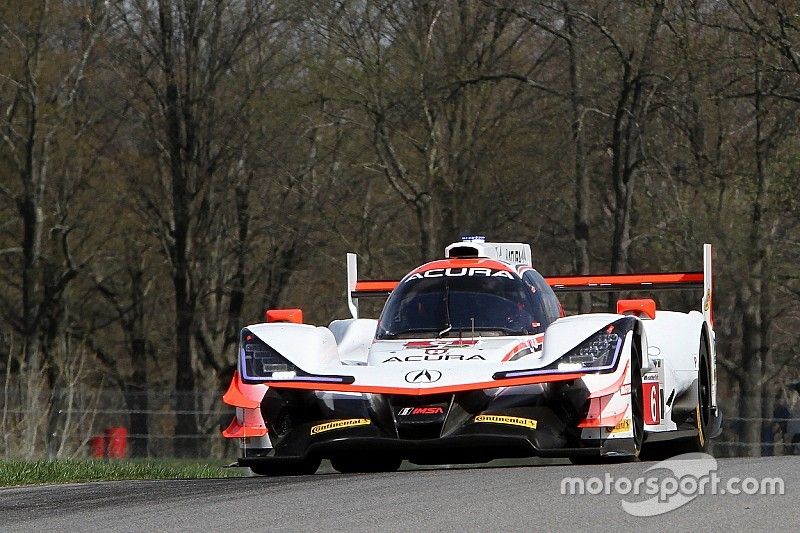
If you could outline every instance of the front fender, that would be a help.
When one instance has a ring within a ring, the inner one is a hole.
[[[614,322],[627,317],[635,320],[636,324],[633,331],[639,339],[642,355],[642,370],[647,371],[653,366],[648,356],[648,338],[642,320],[634,316],[606,313],[594,313],[571,316],[559,319],[549,326],[545,334],[542,360],[544,366],[552,363],[577,346],[590,336]],[[626,342],[625,353],[629,353],[629,345],[631,341]]]
[[[247,326],[248,330],[284,357],[301,369],[312,374],[323,368],[339,364],[339,357],[335,338],[332,332],[327,328],[303,324],[285,323],[263,323]],[[241,364],[241,357],[239,357],[239,364]]]

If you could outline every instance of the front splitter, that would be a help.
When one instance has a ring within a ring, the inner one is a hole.
[[[472,434],[430,439],[415,440],[379,437],[344,437],[310,444],[304,455],[276,455],[273,450],[253,450],[251,454],[238,460],[239,466],[263,465],[287,465],[300,464],[312,458],[328,459],[345,456],[351,457],[360,455],[369,456],[382,455],[400,458],[416,464],[457,464],[482,463],[497,459],[536,457],[548,458],[613,455],[630,455],[630,444],[624,439],[607,440],[592,447],[593,441],[584,446],[551,448],[537,447],[531,440],[523,435]]]

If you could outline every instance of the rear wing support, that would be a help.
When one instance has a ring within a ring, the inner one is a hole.
[[[703,277],[704,283],[703,288],[702,311],[706,321],[713,331],[713,300],[712,296],[713,292],[712,245],[707,243],[703,247],[704,253],[704,264]]]
[[[347,253],[347,291],[348,305],[352,318],[357,319],[358,317],[358,298],[354,298],[353,294],[354,294],[356,288],[358,272],[357,271],[357,255],[354,253]]]

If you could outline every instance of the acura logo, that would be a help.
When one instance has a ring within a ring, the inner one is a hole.
[[[409,383],[421,384],[428,383],[433,383],[439,380],[442,376],[441,372],[434,370],[416,370],[405,374],[405,380]]]

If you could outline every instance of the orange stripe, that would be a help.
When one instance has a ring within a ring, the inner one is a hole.
[[[626,409],[613,415],[599,418],[586,419],[577,424],[577,428],[584,428],[615,427],[624,417],[627,411],[627,407]]]
[[[322,391],[404,395],[411,396],[419,396],[504,387],[573,380],[585,376],[581,373],[566,374],[513,378],[487,382],[426,388],[388,387],[364,385],[340,384],[317,382],[270,382],[269,386],[273,388],[301,389]]]
[[[238,371],[236,369],[228,389],[223,396],[223,402],[234,407],[249,408],[258,408],[266,392],[267,388],[266,384],[246,384],[241,381]]]
[[[576,287],[587,286],[645,284],[691,284],[703,282],[703,272],[690,272],[688,273],[626,274],[598,275],[564,276],[546,277],[545,279],[550,286]],[[399,285],[399,280],[358,280],[354,291],[361,292],[391,292]]]
[[[590,394],[590,398],[600,397],[610,395],[615,393],[622,387],[627,376],[630,364],[630,360],[623,371],[615,382],[608,386],[603,389],[601,389]]]
[[[267,428],[264,426],[244,426],[239,423],[235,416],[226,429],[222,431],[222,435],[226,438],[238,438],[257,437],[261,437],[267,434]]]
[[[456,268],[479,267],[511,272],[515,271],[509,265],[493,259],[483,258],[459,258],[457,259],[448,259],[436,260],[425,264],[412,271],[412,273],[422,273],[433,269]]]
[[[689,273],[634,274],[597,275],[548,277],[545,279],[549,285],[554,286],[574,287],[579,286],[606,285],[655,284],[668,284],[675,283],[679,284],[683,283],[690,284],[703,282],[703,272],[691,272]]]
[[[512,348],[510,352],[505,355],[500,362],[505,362],[515,355],[520,351],[530,346],[526,340],[517,344],[516,346]]]
[[[391,280],[362,280],[356,282],[355,292],[390,292],[394,290],[399,283],[399,281]]]

